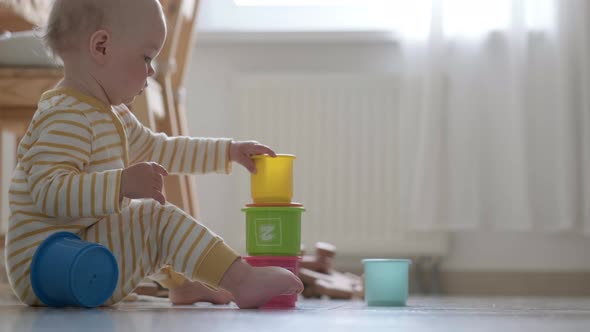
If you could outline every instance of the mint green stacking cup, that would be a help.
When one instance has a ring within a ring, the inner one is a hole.
[[[409,267],[412,261],[408,259],[363,259],[365,278],[365,296],[368,306],[405,306],[408,296],[408,283]]]

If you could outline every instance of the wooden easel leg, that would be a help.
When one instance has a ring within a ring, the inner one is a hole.
[[[8,200],[7,193],[7,183],[4,175],[7,174],[7,168],[10,167],[8,160],[11,160],[7,154],[7,150],[5,146],[7,142],[4,139],[4,133],[0,130],[0,229],[2,234],[6,233],[8,220],[7,205]]]
[[[188,202],[190,209],[190,213],[194,218],[198,219],[200,218],[199,213],[198,198],[196,182],[196,177],[192,175],[189,175],[184,177],[186,181],[187,185],[187,191]]]
[[[164,65],[156,80],[161,83],[166,114],[166,118],[156,122],[157,130],[173,136],[184,135],[189,135],[185,114],[184,101],[181,90],[187,68],[186,64],[193,46],[194,28],[198,5],[198,0],[161,0],[166,14],[169,34],[168,39],[160,55],[160,60]],[[194,176],[170,176],[165,179],[165,190],[167,199],[172,203],[180,207],[197,219],[198,211],[196,185]]]
[[[185,190],[187,201],[187,210],[193,217],[198,218],[198,198],[196,186],[196,177],[194,176],[188,175],[184,177],[185,186]],[[184,91],[181,89],[175,92],[175,100],[176,102],[174,110],[176,114],[177,127],[181,135],[189,135],[188,125],[187,125],[185,105],[184,96]]]
[[[181,132],[178,125],[178,114],[174,100],[173,90],[172,92],[171,82],[169,77],[165,77],[162,88],[163,92],[164,103],[166,110],[166,118],[158,122],[158,130],[170,135],[175,136],[186,134]],[[189,199],[189,195],[187,185],[186,176],[173,175],[165,178],[165,192],[168,201],[184,210],[187,213],[193,215]]]
[[[15,169],[16,153],[21,137],[11,133],[13,139],[6,139],[5,132],[0,131],[0,219],[0,233],[5,234],[8,229],[9,206],[8,189],[9,191],[10,176]],[[13,140],[14,138],[14,142],[10,142]]]

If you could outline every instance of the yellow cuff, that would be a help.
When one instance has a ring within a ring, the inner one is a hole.
[[[209,252],[204,254],[206,255],[198,268],[195,272],[192,278],[194,280],[198,280],[215,288],[217,288],[223,276],[233,262],[241,256],[221,240],[218,243],[213,246]]]

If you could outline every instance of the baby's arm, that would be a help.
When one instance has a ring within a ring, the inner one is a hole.
[[[137,119],[127,108],[117,108],[127,128],[129,148],[129,155],[131,164],[141,162],[155,162],[161,165],[170,173],[180,173],[189,174],[214,172],[227,174],[231,172],[231,164],[229,156],[229,148],[232,140],[228,138],[203,138],[183,136],[170,137],[163,133],[155,133],[140,123]]]
[[[34,202],[41,212],[46,215],[56,217],[88,217],[115,213],[120,211],[118,195],[122,169],[118,169],[92,173],[84,173],[83,169],[89,163],[91,151],[92,133],[88,119],[78,111],[60,110],[56,111],[52,110],[37,118],[30,128],[36,140],[29,146],[20,145],[19,150],[19,161],[27,175],[27,182]]]
[[[215,172],[220,173],[230,173],[232,160],[242,165],[251,172],[255,172],[254,162],[250,159],[252,155],[263,154],[275,155],[274,151],[266,146],[254,141],[233,141],[227,138],[203,138],[182,136],[178,137],[169,137],[162,133],[155,133],[141,124],[133,114],[127,109],[119,109],[128,128],[130,149],[130,157],[132,163],[149,161],[158,163],[171,173],[182,173],[189,174]]]

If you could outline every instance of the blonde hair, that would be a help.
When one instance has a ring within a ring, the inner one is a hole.
[[[106,26],[108,17],[107,10],[112,4],[112,0],[55,0],[51,9],[46,26],[41,29],[42,37],[45,45],[52,54],[59,57],[66,51],[76,50],[84,39],[97,30]]]

